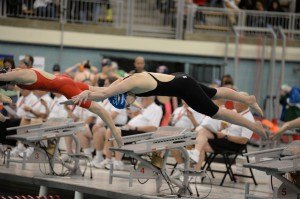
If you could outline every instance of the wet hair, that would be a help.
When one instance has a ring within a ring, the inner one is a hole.
[[[5,57],[3,61],[3,65],[4,64],[7,62],[11,64],[11,69],[15,69],[15,63],[13,59],[9,57]]]

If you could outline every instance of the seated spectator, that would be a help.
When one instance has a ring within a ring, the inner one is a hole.
[[[68,114],[66,110],[63,105],[59,104],[62,102],[66,101],[67,99],[66,97],[58,93],[53,93],[54,98],[51,103],[49,107],[50,107],[49,109],[50,111],[47,119],[58,118],[67,118],[68,116]]]
[[[211,152],[209,153],[215,152],[220,153],[225,150],[238,151],[245,146],[251,137],[253,132],[243,127],[235,125],[231,125],[229,126],[225,123],[221,122],[220,127],[216,133],[211,129],[204,126],[202,130],[200,130],[198,136],[196,140],[197,142],[194,150],[188,151],[190,158],[196,162],[195,169],[200,170],[205,157],[205,152]],[[252,114],[249,109],[249,107],[241,103],[234,102],[234,106],[237,112],[242,115],[249,120],[254,122],[254,118]]]
[[[143,97],[141,98],[141,102],[143,109],[144,110],[139,111],[139,114],[138,114],[129,121],[127,125],[121,127],[122,132],[122,136],[136,135],[137,134],[149,132],[155,132],[159,126],[160,122],[162,118],[162,108],[155,104],[154,99],[155,101],[155,97]],[[122,160],[121,162],[122,157],[122,153],[115,153],[115,160],[113,161],[114,169],[119,170],[123,170],[124,166]],[[112,160],[112,155],[111,151],[107,151],[106,158],[105,160],[95,166],[95,167],[100,168],[108,168],[109,170],[109,165]],[[109,138],[111,138],[111,134],[110,130],[107,130],[105,138],[107,148],[114,146],[112,141],[108,141]]]
[[[21,93],[22,96],[18,99],[17,104],[17,114],[21,119],[20,126],[25,125],[40,123],[43,121],[45,115],[47,115],[46,111],[48,107],[47,108],[47,104],[45,100],[39,100],[39,98],[30,91],[28,90],[21,89],[20,93]],[[26,149],[22,143],[18,142],[17,147],[13,148],[11,152],[12,157],[22,156],[23,153]],[[26,155],[30,155],[32,151],[33,152],[32,148],[29,148]]]
[[[32,92],[39,98],[37,99],[41,101],[40,102],[44,105],[45,111],[44,113],[40,113],[39,115],[37,112],[36,116],[43,119],[43,120],[47,119],[48,116],[50,112],[50,107],[52,103],[53,99],[50,96],[49,92],[37,90]]]
[[[184,105],[175,109],[172,115],[171,125],[177,127],[179,127],[191,130],[195,129],[200,125],[202,121],[205,117],[206,116],[202,114],[195,111],[186,104],[184,100],[182,100],[182,104]]]

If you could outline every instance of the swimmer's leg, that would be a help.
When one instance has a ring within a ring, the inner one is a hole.
[[[91,106],[89,108],[90,111],[98,115],[106,124],[110,129],[117,143],[118,147],[121,147],[123,144],[121,137],[120,129],[117,128],[114,123],[108,112],[102,107],[98,104],[94,102],[91,102]]]
[[[285,131],[300,127],[300,117],[298,117],[298,118],[288,122],[284,123],[282,127],[279,130],[272,138],[272,140],[275,140],[281,136]]]
[[[213,98],[211,99],[226,99],[235,101],[243,103],[249,106],[255,110],[258,114],[263,115],[263,111],[262,110],[257,103],[256,99],[254,95],[244,95],[229,88],[223,87],[219,87],[221,88],[216,88],[217,92]]]
[[[256,122],[254,123],[250,121],[244,117],[237,113],[233,111],[226,109],[224,109],[220,108],[216,114],[212,117],[215,119],[223,120],[228,122],[232,124],[234,124],[245,127],[259,134],[261,137],[266,138],[267,138],[267,135],[261,123],[260,122]]]

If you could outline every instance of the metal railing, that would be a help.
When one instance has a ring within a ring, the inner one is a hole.
[[[64,22],[79,23],[89,23],[107,25],[114,25],[118,27],[122,26],[123,18],[124,5],[122,0],[54,0],[50,1],[42,0],[26,0],[18,1],[4,0],[0,0],[0,17],[10,17],[25,18],[43,20],[49,20],[58,21],[63,18]]]
[[[231,31],[233,26],[247,27],[260,28],[265,28],[280,27],[284,30],[289,31],[300,30],[300,14],[289,13],[273,12],[267,12],[244,10],[233,10],[220,8],[202,7],[198,7],[194,8],[190,7],[188,13],[189,15],[187,19],[188,21],[187,23],[188,25],[186,30],[193,33],[209,31],[209,32],[220,33]]]
[[[56,21],[64,24],[69,23],[97,24],[111,26],[119,28],[123,27],[127,29],[127,35],[150,36],[169,38],[183,39],[184,31],[191,33],[203,32],[216,33],[232,33],[232,26],[262,28],[281,27],[288,35],[288,39],[299,39],[300,23],[300,14],[289,13],[267,12],[243,10],[236,10],[220,8],[204,7],[195,6],[194,4],[185,4],[183,0],[107,0],[24,0],[20,1],[10,0],[0,0],[0,17],[10,17]],[[250,30],[247,34],[251,34]]]
[[[114,23],[114,22],[119,25],[116,26],[121,26],[123,9],[123,1],[119,0],[84,0],[68,0],[67,5],[67,22],[78,23],[85,23],[102,24],[106,24],[106,25]]]
[[[1,0],[1,16],[13,17],[30,18],[35,18],[51,20],[57,20],[59,19],[60,11],[60,1],[49,1],[29,0],[17,1],[5,0]]]

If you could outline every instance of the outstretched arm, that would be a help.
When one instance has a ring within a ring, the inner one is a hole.
[[[103,100],[112,96],[130,91],[131,90],[136,87],[135,83],[136,81],[132,78],[127,78],[129,79],[121,80],[122,81],[117,80],[117,82],[115,82],[110,86],[98,92],[94,92],[90,93],[88,99],[93,100],[98,99]]]
[[[26,70],[15,70],[17,71],[13,71],[5,73],[1,73],[0,76],[0,81],[3,81],[8,82],[13,81],[19,83],[32,83],[32,75],[29,75],[29,72]]]
[[[272,138],[274,140],[275,140],[281,136],[285,131],[290,130],[296,128],[300,128],[300,117],[298,117],[298,118],[288,122],[284,123],[284,124],[279,130]]]
[[[84,91],[78,95],[73,97],[72,99],[75,104],[80,104],[85,102],[88,100],[103,100],[110,97],[118,94],[123,93],[130,91],[137,86],[136,85],[137,81],[136,78],[131,77],[133,78],[128,78],[112,85],[111,86],[104,89],[99,89],[95,92],[93,92],[89,90]]]

